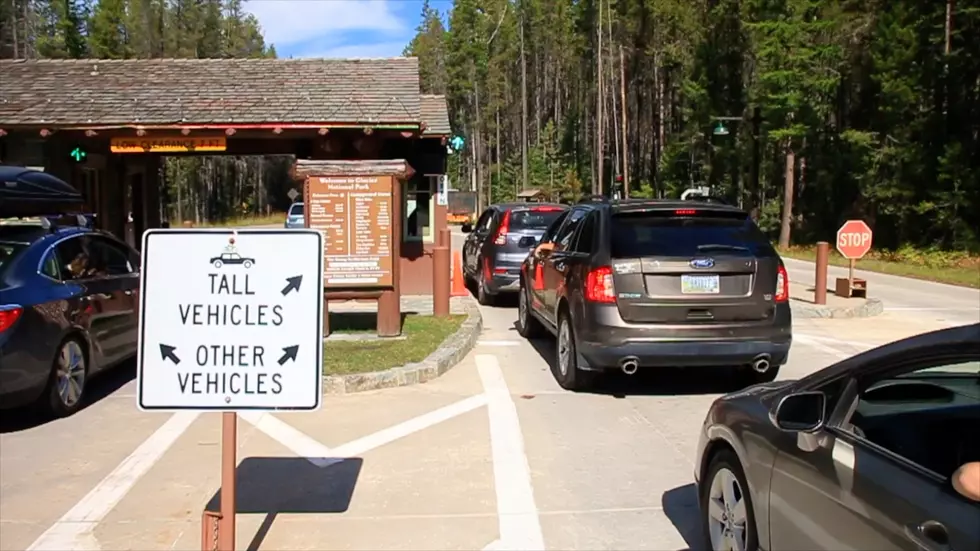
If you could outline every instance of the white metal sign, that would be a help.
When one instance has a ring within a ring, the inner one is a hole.
[[[437,205],[442,206],[448,206],[448,201],[449,185],[448,176],[444,175],[440,175],[437,179]]]
[[[315,230],[152,229],[143,235],[138,364],[138,407],[143,410],[311,410],[319,408],[322,382],[323,288],[323,237]]]

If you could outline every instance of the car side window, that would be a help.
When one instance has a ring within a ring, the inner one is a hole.
[[[568,216],[570,211],[567,210],[558,216],[546,230],[540,239],[541,243],[552,241],[554,237],[562,226]]]
[[[962,465],[980,460],[980,441],[975,435],[980,407],[980,355],[954,359],[945,359],[924,365],[920,364],[906,372],[858,382],[858,392],[839,428],[858,439],[872,444],[945,478],[949,477]]]
[[[483,213],[478,220],[473,231],[478,232],[484,232],[489,231],[490,225],[492,221],[493,217],[494,211],[493,209],[486,209]]]
[[[597,228],[597,216],[594,212],[588,214],[581,224],[573,249],[575,252],[588,253],[593,252]]]
[[[58,255],[56,249],[53,248],[46,253],[41,263],[40,269],[40,273],[55,280],[62,281],[62,275]]]
[[[92,256],[96,259],[96,264],[100,272],[110,276],[123,275],[129,275],[135,271],[129,259],[129,254],[121,245],[103,237],[92,237],[90,240],[90,247],[92,252]]]
[[[59,243],[53,250],[62,280],[67,281],[73,281],[89,279],[95,275],[95,266],[82,235],[66,239]]]
[[[565,250],[569,250],[572,239],[575,233],[586,213],[585,209],[573,209],[570,214],[566,222],[559,231],[554,240],[558,249]]]

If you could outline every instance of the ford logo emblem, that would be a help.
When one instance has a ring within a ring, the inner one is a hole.
[[[698,259],[693,259],[689,262],[691,267],[697,269],[705,269],[712,268],[715,264],[714,259],[710,258],[702,258]]]

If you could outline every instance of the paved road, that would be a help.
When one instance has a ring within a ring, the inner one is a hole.
[[[515,331],[513,307],[482,308],[485,328],[479,345],[456,368],[429,384],[329,398],[319,413],[243,416],[240,429],[238,549],[696,549],[697,510],[692,485],[694,448],[706,408],[726,388],[723,372],[664,373],[610,378],[599,392],[578,394],[561,391],[550,373],[553,342],[520,340]],[[200,512],[219,486],[219,418],[215,415],[137,413],[129,374],[122,372],[101,385],[108,396],[69,419],[34,427],[4,413],[0,430],[0,549],[196,549],[200,541]],[[793,352],[780,378],[797,378],[870,346],[941,326],[943,322],[922,312],[897,311],[868,320],[797,320]]]
[[[886,310],[894,312],[905,312],[911,316],[924,315],[930,317],[937,317],[951,324],[959,325],[980,322],[980,290],[943,284],[884,274],[856,270],[856,276],[867,279],[869,287],[869,295],[882,300]],[[792,259],[784,259],[791,281],[812,285],[815,281],[815,265],[811,262]],[[836,277],[847,277],[848,269],[831,266],[828,271],[828,283],[832,287]]]

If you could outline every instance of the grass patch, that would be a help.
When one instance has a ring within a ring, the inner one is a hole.
[[[225,220],[204,222],[196,226],[213,228],[236,227],[267,225],[283,225],[287,215],[283,212],[278,212],[267,215],[262,215],[230,218]]]
[[[973,288],[980,288],[980,256],[964,252],[936,251],[903,248],[896,251],[872,251],[856,263],[856,269],[943,283]],[[802,260],[814,261],[816,256],[816,246],[794,246],[780,251],[780,255]],[[829,264],[847,268],[849,261],[841,256],[832,247],[829,257]]]
[[[324,344],[324,375],[337,375],[379,371],[423,360],[437,348],[444,340],[458,329],[467,316],[463,315],[453,315],[448,318],[436,318],[432,316],[412,315],[404,318],[402,329],[403,339],[360,341],[332,341]],[[357,314],[331,314],[331,331],[351,333],[374,331],[375,315],[373,312],[367,315]],[[356,321],[345,327],[340,318],[351,315]],[[364,323],[369,315],[370,324]]]

